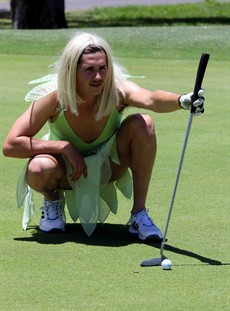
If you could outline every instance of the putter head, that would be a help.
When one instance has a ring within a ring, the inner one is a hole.
[[[167,258],[165,257],[161,257],[157,258],[154,258],[142,261],[140,264],[140,266],[144,267],[153,266],[161,266],[162,261]]]

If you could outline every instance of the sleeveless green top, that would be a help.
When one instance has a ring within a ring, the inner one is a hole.
[[[64,111],[60,112],[57,118],[53,123],[49,122],[49,127],[50,131],[47,138],[50,140],[64,140],[68,141],[84,156],[96,149],[99,146],[104,143],[115,133],[119,126],[121,121],[122,114],[115,109],[110,115],[108,120],[102,133],[93,141],[89,143],[86,142],[81,139],[74,133],[65,117]]]

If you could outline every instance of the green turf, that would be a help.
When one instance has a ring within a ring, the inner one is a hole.
[[[117,216],[110,215],[105,224],[98,227],[91,238],[86,237],[79,224],[74,224],[68,219],[67,232],[63,234],[41,234],[37,229],[40,213],[41,198],[35,194],[36,213],[28,230],[24,233],[20,226],[22,211],[16,209],[15,191],[18,174],[25,161],[0,157],[1,185],[0,191],[1,201],[0,234],[0,275],[1,289],[0,310],[57,310],[136,311],[163,310],[204,311],[228,310],[229,304],[229,181],[229,35],[230,27],[219,27],[209,27],[129,28],[89,29],[103,34],[110,42],[114,50],[114,54],[129,70],[131,75],[145,75],[146,79],[134,79],[140,85],[152,89],[164,89],[177,92],[186,92],[192,90],[200,53],[204,51],[211,54],[203,86],[206,92],[206,110],[204,116],[194,118],[169,229],[165,254],[173,261],[173,270],[169,272],[163,271],[160,267],[142,268],[138,265],[142,260],[159,256],[159,247],[141,243],[130,238],[124,225],[129,217],[131,202],[120,197],[120,206]],[[1,54],[0,137],[1,143],[12,123],[29,105],[23,101],[25,93],[29,90],[28,81],[48,73],[48,66],[52,64],[74,30],[62,31],[0,31],[1,39]],[[189,116],[185,111],[168,114],[151,114],[155,121],[158,135],[158,154],[147,202],[151,215],[163,230],[165,225],[185,133]],[[125,113],[131,113],[136,110],[130,109]]]
[[[229,60],[229,44],[230,26],[202,26],[200,27],[190,26],[188,27],[134,27],[130,29],[125,27],[121,28],[100,28],[96,29],[100,34],[106,37],[113,47],[113,50],[116,57],[128,58],[132,57],[146,59],[144,58],[157,59],[174,59],[172,60],[190,59],[197,60],[201,52],[206,51],[212,54],[212,59],[217,60]],[[70,29],[68,30],[62,30],[54,31],[51,36],[46,36],[50,31],[30,30],[4,30],[0,31],[1,54],[5,54],[30,55],[53,56],[55,60],[71,35],[75,33],[76,29]],[[93,32],[95,28],[83,28],[78,30],[83,31],[85,30]],[[124,33],[123,37],[120,33]]]
[[[113,7],[95,7],[93,2],[90,10],[78,10],[77,5],[75,11],[65,12],[68,28],[98,27],[144,26],[181,25],[205,25],[209,24],[220,25],[229,25],[230,21],[230,4],[229,0],[205,0],[198,3],[189,3],[158,5],[133,5]],[[0,28],[3,29],[12,28],[10,12],[0,12]]]
[[[135,5],[131,5],[124,7],[117,7],[93,8],[90,10],[85,11],[67,12],[66,16],[68,27],[72,28],[83,27],[130,26],[139,26],[179,25],[186,24],[186,25],[209,24],[229,24],[230,6],[229,1],[225,2],[214,0],[208,0],[198,3],[188,3],[160,5],[151,5],[147,6]]]

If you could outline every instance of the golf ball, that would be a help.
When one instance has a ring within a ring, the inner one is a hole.
[[[172,262],[168,259],[164,259],[161,264],[163,269],[166,270],[171,270],[172,266]]]

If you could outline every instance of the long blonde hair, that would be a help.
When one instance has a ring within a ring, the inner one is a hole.
[[[57,95],[60,106],[64,109],[70,108],[71,112],[78,116],[78,105],[83,104],[84,100],[79,95],[76,90],[76,84],[77,68],[81,55],[88,46],[92,45],[97,46],[103,49],[106,55],[108,70],[107,76],[102,93],[98,98],[97,105],[97,112],[95,118],[98,120],[105,116],[110,114],[116,107],[119,101],[119,93],[124,95],[121,84],[126,77],[125,69],[116,63],[112,55],[111,49],[108,43],[101,37],[97,35],[83,32],[85,33],[76,33],[73,37],[67,44],[57,64],[58,81],[57,88]]]

